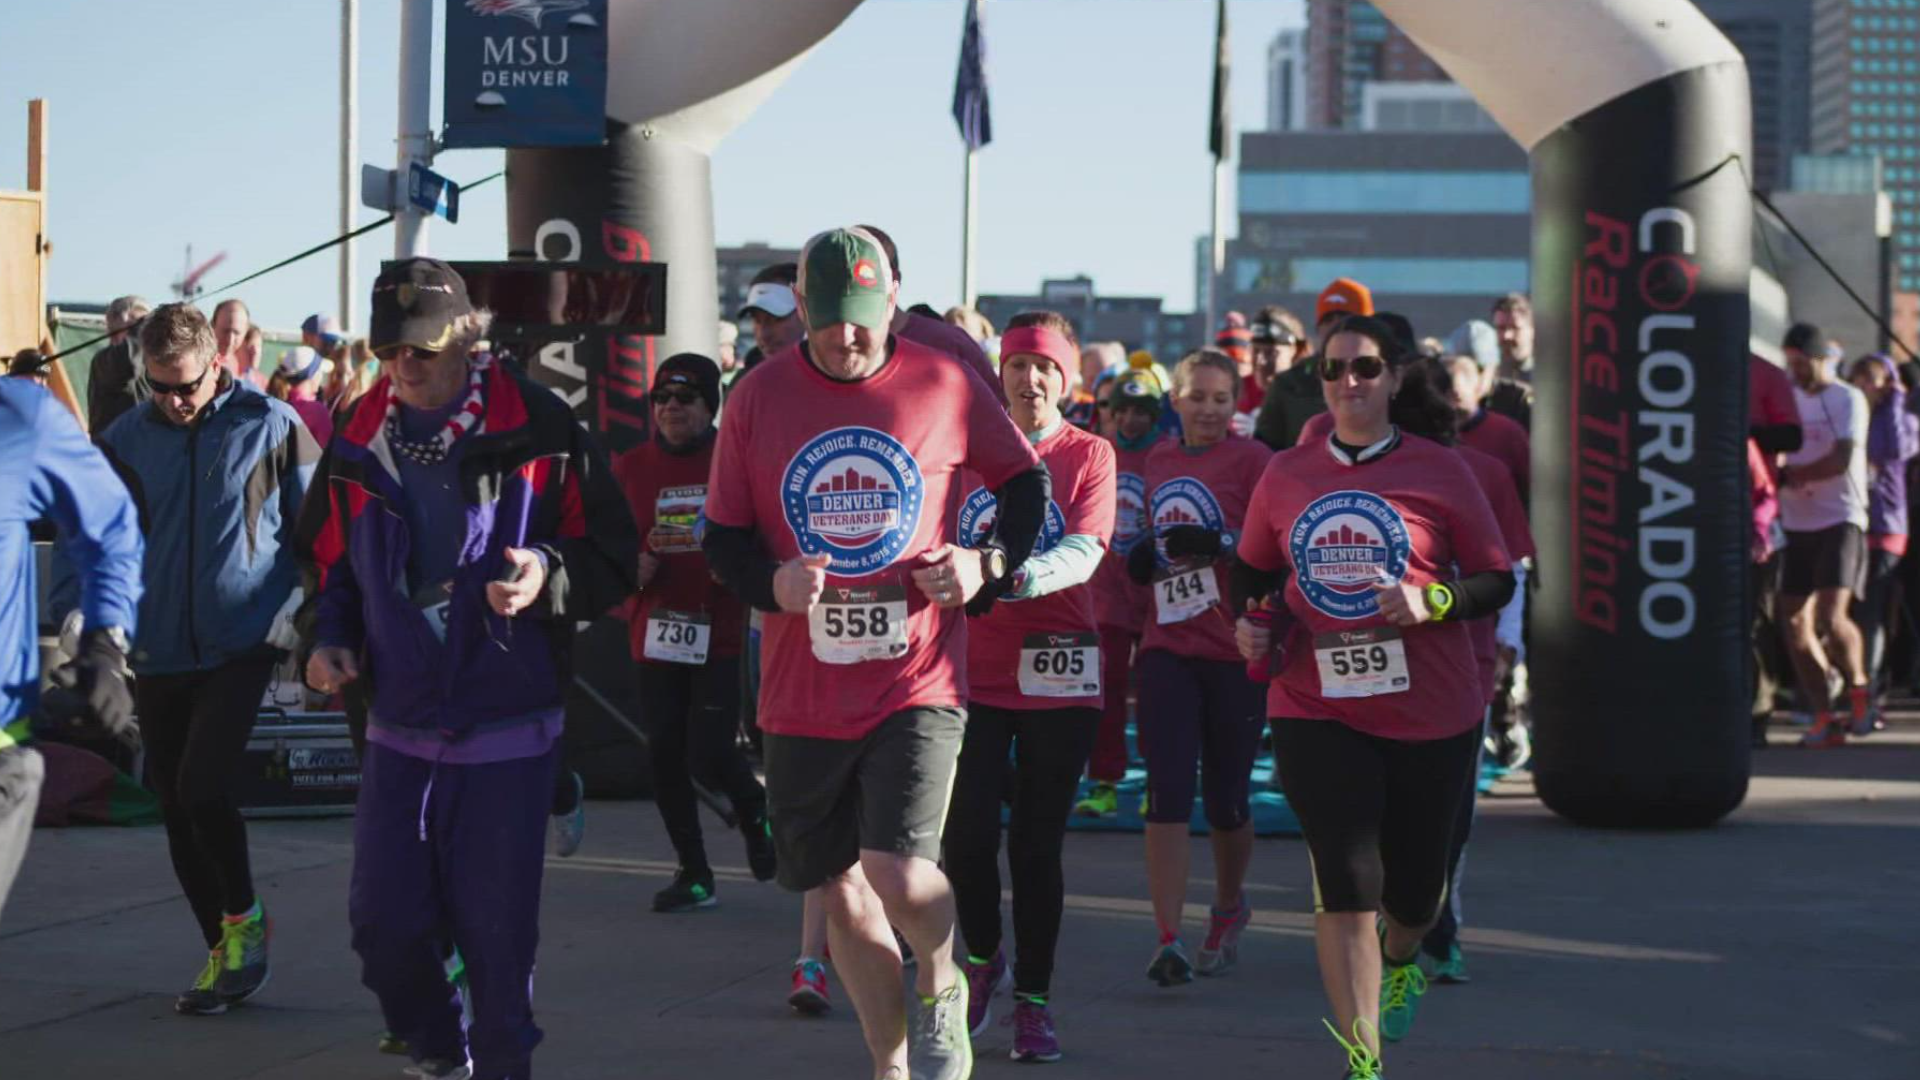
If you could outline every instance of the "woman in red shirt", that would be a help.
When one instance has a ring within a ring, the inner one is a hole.
[[[1451,441],[1455,414],[1436,386],[1401,375],[1409,357],[1383,323],[1351,315],[1330,329],[1318,368],[1335,430],[1328,439],[1302,443],[1271,461],[1252,498],[1233,576],[1234,604],[1242,611],[1274,604],[1271,628],[1242,616],[1235,631],[1242,656],[1274,673],[1267,704],[1283,788],[1308,840],[1316,889],[1316,937],[1322,973],[1354,1080],[1379,1076],[1379,1038],[1398,1039],[1409,1031],[1425,981],[1416,961],[1420,942],[1440,911],[1455,820],[1472,780],[1486,695],[1465,620],[1495,616],[1514,591],[1511,564],[1497,520],[1468,464],[1442,442]]]
[[[716,429],[712,423],[719,399],[719,367],[706,357],[683,352],[660,363],[650,396],[655,438],[618,457],[613,468],[644,540],[637,573],[641,591],[628,610],[631,653],[637,665],[656,801],[680,865],[673,882],[652,898],[656,912],[682,912],[711,906],[717,901],[698,816],[694,782],[715,788],[729,798],[745,839],[749,866],[757,880],[772,880],[776,867],[767,821],[765,792],[737,747],[743,615],[742,602],[713,578],[699,544]]]
[[[1151,589],[1153,599],[1136,664],[1139,677],[1137,736],[1147,766],[1146,863],[1160,945],[1146,974],[1163,987],[1189,982],[1194,974],[1219,975],[1236,963],[1238,940],[1252,914],[1242,888],[1253,849],[1249,778],[1264,725],[1258,685],[1250,681],[1236,650],[1231,616],[1225,602],[1225,564],[1235,545],[1254,485],[1271,453],[1263,443],[1229,433],[1240,372],[1226,354],[1203,349],[1182,359],[1172,376],[1173,405],[1182,422],[1182,439],[1159,442],[1148,455],[1144,476],[1154,543],[1139,543],[1128,557],[1128,576]],[[1179,937],[1189,875],[1189,837],[1197,773],[1214,856],[1215,899],[1204,944],[1191,961]]]

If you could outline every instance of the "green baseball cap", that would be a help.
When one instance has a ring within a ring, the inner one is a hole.
[[[841,323],[851,323],[875,331],[886,330],[892,269],[882,244],[870,231],[856,226],[831,230],[816,235],[807,242],[800,257],[797,289],[804,303],[809,329],[816,330]]]

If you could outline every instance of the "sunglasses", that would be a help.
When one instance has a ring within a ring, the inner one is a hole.
[[[209,363],[199,376],[187,382],[172,384],[153,379],[149,376],[146,383],[154,396],[190,397],[197,391],[214,368],[213,364]]]
[[[1319,370],[1323,380],[1330,383],[1340,381],[1350,369],[1355,378],[1365,381],[1377,378],[1386,370],[1386,362],[1380,355],[1365,354],[1349,358],[1338,358],[1322,357],[1319,362]]]
[[[702,400],[701,395],[696,392],[688,390],[655,390],[649,396],[652,403],[656,405],[663,405],[671,401],[683,406],[688,406]]]

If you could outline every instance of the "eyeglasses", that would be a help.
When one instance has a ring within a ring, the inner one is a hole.
[[[1350,369],[1355,378],[1365,381],[1377,378],[1385,371],[1386,363],[1380,355],[1365,354],[1349,358],[1322,357],[1319,362],[1319,370],[1323,380],[1330,383],[1340,381]]]
[[[183,383],[171,384],[148,377],[147,384],[154,396],[190,397],[198,390],[215,366],[210,362],[195,379]]]
[[[653,391],[649,396],[652,403],[656,405],[663,405],[671,401],[686,407],[701,400],[701,395],[696,392],[688,390],[670,390],[662,389]]]

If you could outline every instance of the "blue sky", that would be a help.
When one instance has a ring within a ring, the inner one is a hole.
[[[189,8],[134,0],[22,5],[6,14],[8,57],[0,67],[0,188],[24,187],[26,99],[50,99],[49,298],[101,302],[126,291],[167,299],[190,242],[197,257],[229,254],[208,280],[216,286],[337,234],[338,4],[333,0],[200,0]],[[980,290],[1031,292],[1043,277],[1089,273],[1102,293],[1163,295],[1178,310],[1193,304],[1193,239],[1207,229],[1210,162],[1206,149],[1214,6],[1210,0],[988,0],[986,33],[996,141],[981,154]],[[884,225],[900,241],[907,295],[943,306],[958,297],[962,150],[948,111],[963,8],[960,0],[867,0],[719,150],[713,168],[718,242],[796,243],[817,229],[858,220]],[[398,32],[397,0],[361,0],[361,161],[392,165]],[[1303,0],[1231,0],[1235,128],[1264,125],[1264,51],[1278,29],[1303,24]],[[334,305],[336,261],[331,251],[241,288],[260,321],[281,329]],[[448,258],[504,258],[504,186],[498,180],[463,200],[461,224],[433,223],[430,250]],[[879,165],[865,181],[804,165],[808,152],[844,140],[871,144]],[[499,169],[499,150],[444,153],[435,168],[461,181]],[[363,291],[393,243],[387,230],[362,239],[357,262]]]

